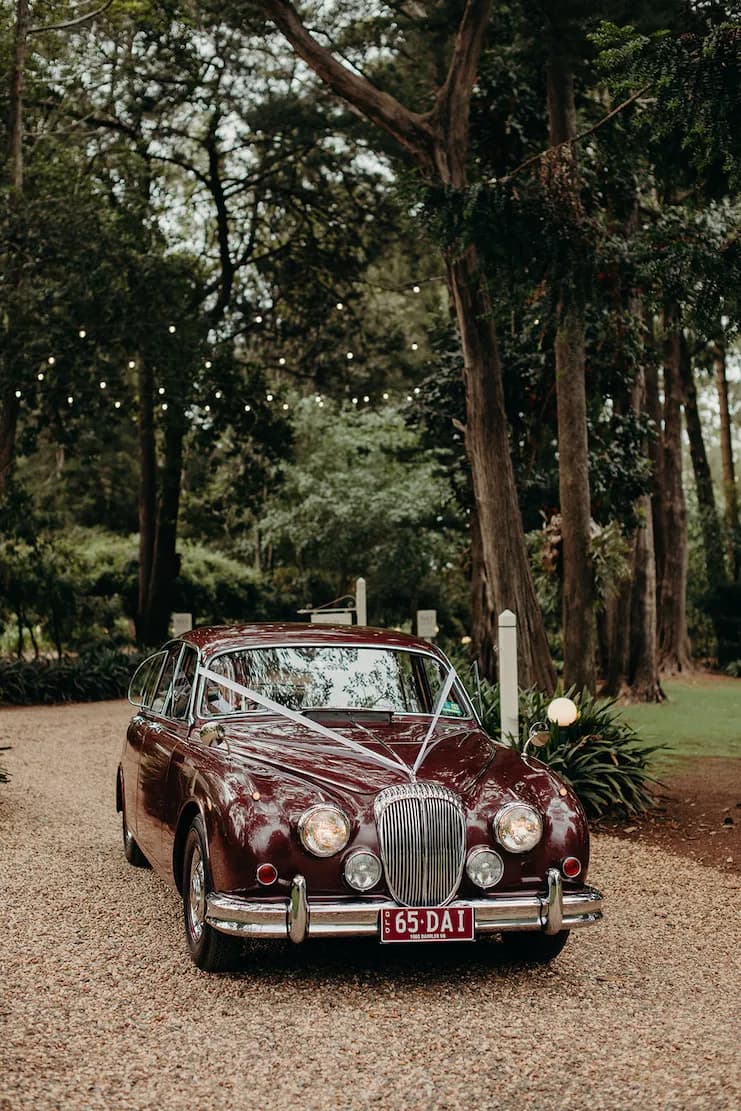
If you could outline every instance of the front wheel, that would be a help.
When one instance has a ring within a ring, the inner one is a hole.
[[[543,933],[523,931],[503,932],[502,939],[506,954],[509,959],[535,964],[547,964],[558,956],[565,946],[570,934],[570,930],[564,930],[552,935]]]
[[[206,920],[207,897],[212,889],[206,847],[206,838],[201,816],[194,819],[189,829],[185,845],[182,889],[184,926],[186,939],[191,956],[198,968],[210,972],[223,972],[233,967],[237,960],[241,946],[240,939],[226,935],[212,928]]]

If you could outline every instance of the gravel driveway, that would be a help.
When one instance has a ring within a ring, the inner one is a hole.
[[[0,790],[0,881],[3,907],[0,932],[0,1104],[1,1108],[249,1109],[503,1109],[739,1108],[739,956],[741,945],[734,878],[650,848],[603,836],[594,840],[591,879],[608,897],[605,923],[574,935],[560,959],[546,972],[501,963],[497,944],[384,950],[368,942],[310,943],[299,949],[280,944],[252,949],[239,976],[219,977],[197,972],[185,952],[177,898],[150,872],[130,868],[124,861],[114,800],[114,777],[129,706],[117,703],[0,711],[0,743],[14,746],[3,758],[14,778]]]

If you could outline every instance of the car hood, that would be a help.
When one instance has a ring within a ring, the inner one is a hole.
[[[367,750],[367,755],[291,722],[264,720],[243,724],[225,723],[227,740],[233,756],[244,759],[258,775],[258,764],[285,774],[347,793],[363,795],[375,794],[386,787],[410,782],[411,771],[429,727],[429,721],[397,721],[367,724],[331,723],[331,729]],[[431,779],[463,795],[470,794],[484,774],[499,750],[481,729],[472,723],[441,721],[436,728],[425,756],[416,774],[418,780]],[[391,759],[394,752],[406,767],[391,768],[374,761],[374,753]]]

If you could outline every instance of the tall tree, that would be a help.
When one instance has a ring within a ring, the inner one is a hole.
[[[462,251],[447,252],[444,260],[463,350],[466,393],[466,442],[481,533],[482,558],[493,610],[512,609],[518,616],[521,682],[552,690],[555,680],[543,623],[529,567],[509,445],[501,365],[487,286],[475,244]],[[398,142],[428,179],[455,190],[464,189],[467,179],[468,135],[471,96],[490,13],[490,0],[467,0],[450,52],[448,68],[436,91],[432,108],[423,114],[413,111],[341,62],[309,32],[292,5],[285,0],[262,0],[261,7],[291,44],[296,52],[336,94],[354,106],[379,128]]]

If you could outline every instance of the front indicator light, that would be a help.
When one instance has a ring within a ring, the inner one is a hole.
[[[541,816],[532,806],[520,803],[509,803],[498,812],[493,821],[493,827],[496,838],[503,847],[511,852],[522,853],[529,851],[541,840],[543,830]]]
[[[334,855],[346,846],[350,835],[350,823],[345,814],[336,806],[323,804],[319,804],[306,811],[298,821],[298,831],[301,842],[307,851],[318,857],[328,857]]]
[[[580,875],[582,869],[581,862],[575,857],[568,857],[563,860],[561,868],[563,876],[568,879],[574,879]]]
[[[277,880],[278,876],[277,870],[273,864],[269,863],[264,863],[259,865],[256,871],[256,876],[259,883],[264,886],[270,886]]]
[[[379,882],[382,872],[381,864],[377,856],[369,851],[359,851],[352,854],[345,863],[344,870],[345,878],[349,886],[360,892],[368,891]]]
[[[501,857],[497,852],[483,847],[473,849],[469,854],[466,863],[466,872],[470,880],[478,887],[486,890],[495,886],[502,878],[504,871],[504,865]]]

